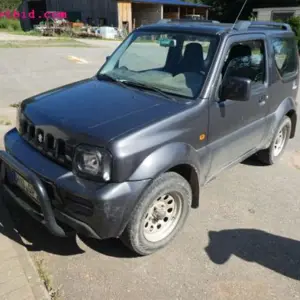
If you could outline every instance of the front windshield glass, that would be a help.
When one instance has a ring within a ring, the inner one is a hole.
[[[109,59],[97,75],[105,75],[115,80],[127,83],[143,85],[154,88],[168,94],[192,99],[196,98],[202,89],[216,51],[218,40],[217,36],[202,34],[194,34],[167,32],[149,32],[137,31],[132,34],[129,37]]]

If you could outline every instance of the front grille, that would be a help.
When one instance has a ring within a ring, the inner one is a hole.
[[[72,153],[66,153],[70,152],[64,140],[54,137],[51,133],[47,133],[42,129],[37,127],[27,120],[23,120],[21,123],[20,133],[23,138],[27,141],[35,148],[37,149],[45,155],[52,159],[58,163],[66,167],[71,168],[72,162]]]

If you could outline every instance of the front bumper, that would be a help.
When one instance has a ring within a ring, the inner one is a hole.
[[[107,238],[118,237],[122,233],[141,194],[151,180],[148,180],[105,184],[93,182],[81,179],[77,177],[70,171],[54,163],[33,148],[20,137],[15,129],[6,134],[5,139],[5,143],[6,151],[0,151],[0,164],[1,172],[0,181],[4,191],[34,218],[46,226],[52,234],[63,238],[69,234],[70,229],[89,237],[104,239]],[[33,186],[38,196],[38,203],[31,200],[23,192],[10,182],[10,174],[15,172],[20,175]]]

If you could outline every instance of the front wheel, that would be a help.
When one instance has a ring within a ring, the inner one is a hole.
[[[286,116],[281,123],[273,138],[272,142],[269,148],[265,150],[260,151],[257,155],[259,160],[263,163],[267,165],[272,165],[276,163],[281,157],[283,154],[289,140],[291,134],[291,130],[292,126],[290,118]]]
[[[183,177],[176,173],[168,172],[155,179],[151,185],[147,188],[135,210],[130,221],[121,238],[124,244],[136,253],[140,255],[149,255],[166,246],[174,238],[184,225],[190,210],[192,198],[192,193],[190,185]]]

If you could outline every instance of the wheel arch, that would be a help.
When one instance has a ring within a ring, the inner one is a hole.
[[[196,170],[195,167],[189,164],[182,164],[175,166],[168,170],[166,171],[169,172],[174,172],[180,175],[188,181],[191,187],[192,193],[192,208],[197,208],[199,207],[200,189],[199,181],[200,181],[199,175]]]
[[[198,208],[199,206],[200,186],[201,178],[199,157],[197,151],[189,145],[184,143],[172,143],[163,146],[156,150],[146,157],[131,176],[130,180],[154,179],[166,172],[175,172],[180,175],[188,181],[191,187],[193,195],[192,208]]]
[[[295,109],[291,109],[286,113],[286,117],[287,115],[291,120],[292,126],[291,130],[290,139],[293,139],[295,136],[297,124],[297,114]]]
[[[271,126],[269,130],[267,141],[264,148],[262,149],[266,149],[271,145],[273,137],[276,132],[276,131],[283,119],[286,116],[290,118],[292,123],[292,128],[290,138],[291,139],[295,137],[297,121],[297,115],[295,103],[293,99],[289,97],[282,101],[281,103],[276,110],[272,113],[271,118]]]

